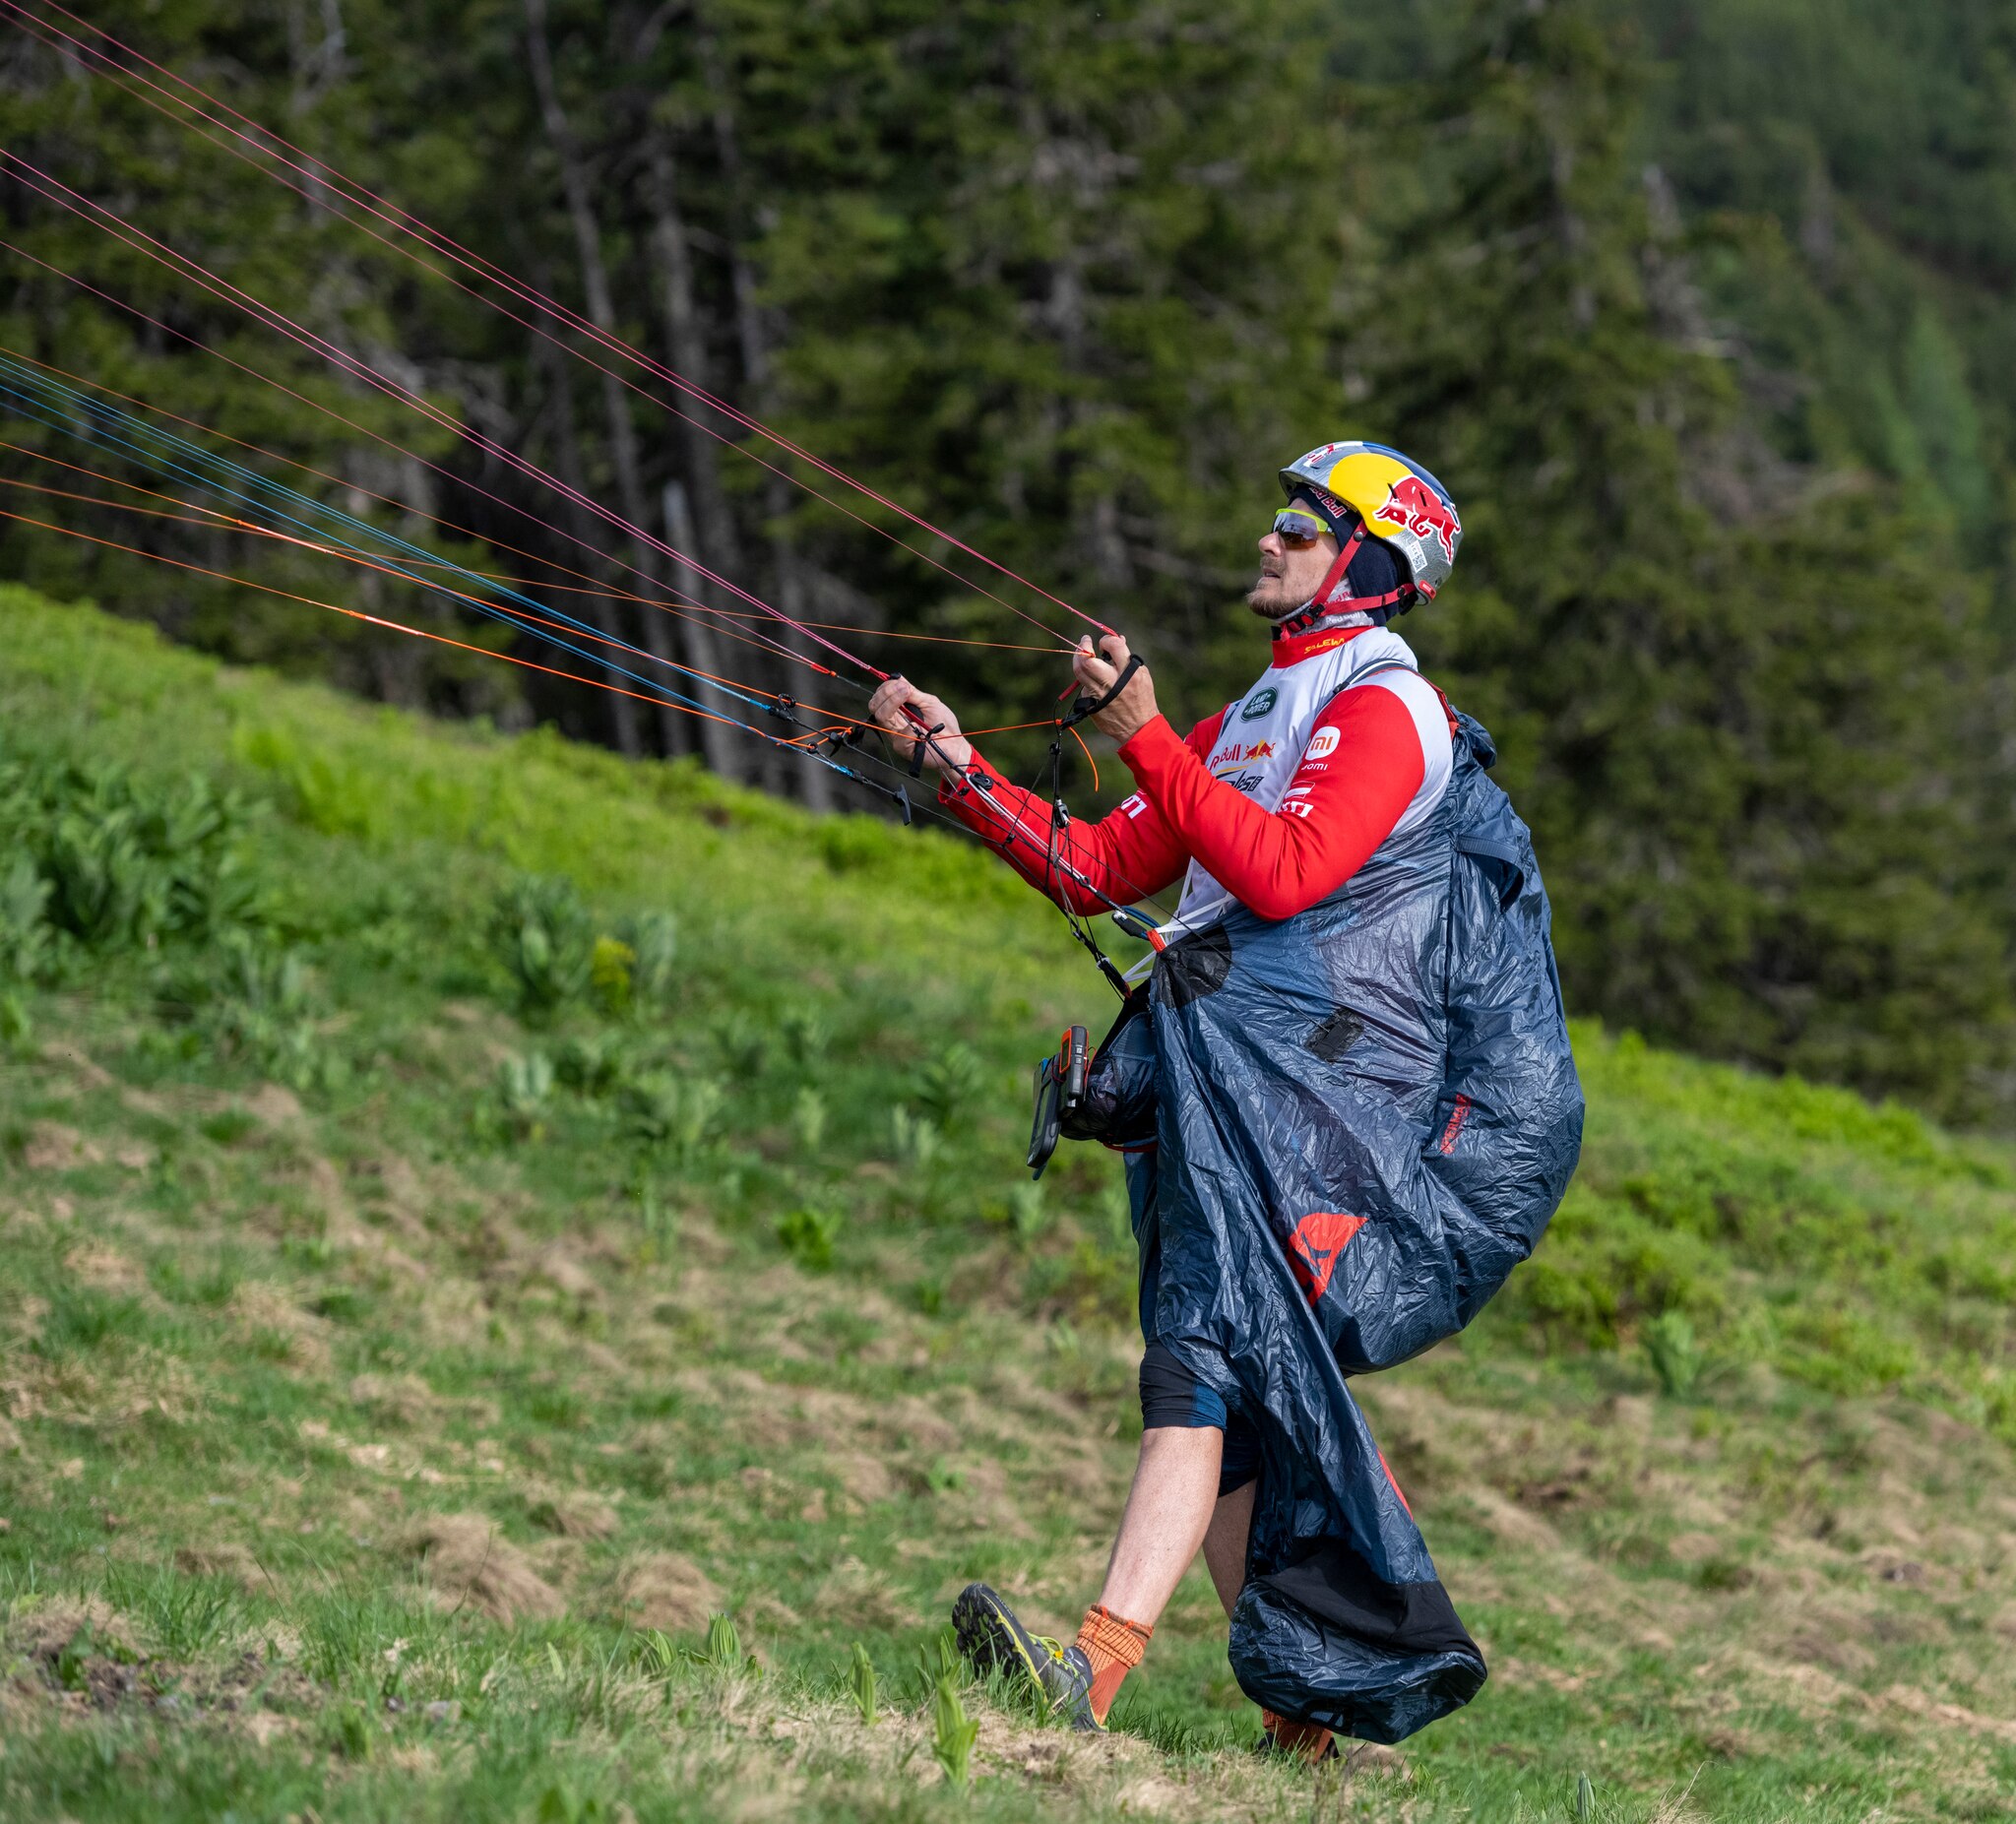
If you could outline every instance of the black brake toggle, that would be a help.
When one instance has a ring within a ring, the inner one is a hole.
[[[1059,719],[1059,726],[1066,729],[1100,713],[1112,704],[1128,685],[1136,672],[1143,667],[1144,661],[1139,655],[1131,655],[1109,689],[1097,700],[1082,694],[1074,700],[1067,714]]]

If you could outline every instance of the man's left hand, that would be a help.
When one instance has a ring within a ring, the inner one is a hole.
[[[1114,700],[1091,719],[1096,726],[1122,746],[1160,714],[1149,670],[1143,665]],[[1119,634],[1102,634],[1096,649],[1091,635],[1082,638],[1073,659],[1073,672],[1081,687],[1094,701],[1103,697],[1112,687],[1131,658],[1127,643]]]

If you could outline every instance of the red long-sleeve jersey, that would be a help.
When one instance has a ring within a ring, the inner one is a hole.
[[[1189,870],[1182,920],[1195,926],[1221,911],[1227,894],[1265,918],[1284,919],[1317,904],[1350,879],[1404,819],[1430,809],[1449,779],[1450,731],[1440,701],[1412,667],[1412,657],[1398,637],[1383,633],[1365,649],[1383,660],[1381,678],[1352,689],[1354,666],[1341,649],[1366,628],[1276,641],[1274,662],[1253,691],[1181,737],[1158,716],[1119,750],[1139,788],[1103,819],[1053,831],[1049,802],[1015,786],[977,755],[965,786],[947,778],[940,800],[1041,892],[1083,914],[1160,893]]]

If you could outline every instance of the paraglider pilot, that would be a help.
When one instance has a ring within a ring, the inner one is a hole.
[[[1159,712],[1153,679],[1117,635],[1080,642],[1073,668],[1137,789],[1100,822],[1070,822],[987,765],[942,701],[896,677],[875,692],[872,716],[907,746],[926,727],[942,802],[1035,886],[1081,914],[1183,885],[1152,974],[1092,1061],[1092,1136],[1123,1150],[1142,1269],[1142,1450],[1101,1594],[1068,1646],[1030,1633],[996,1592],[976,1583],[960,1595],[953,1619],[969,1660],[1032,1678],[1075,1727],[1098,1730],[1199,1546],[1229,1619],[1229,1660],[1277,1747],[1316,1759],[1342,1734],[1391,1742],[1470,1700],[1486,1675],[1346,1381],[1405,1359],[1462,1328],[1532,1248],[1565,1189],[1579,1147],[1583,1103],[1566,1036],[1544,893],[1527,831],[1489,776],[1490,738],[1428,682],[1389,621],[1438,593],[1463,534],[1449,493],[1421,467],[1378,444],[1330,443],[1279,472],[1287,503],[1259,541],[1260,573],[1246,603],[1272,633],[1268,666],[1246,693],[1181,736]]]

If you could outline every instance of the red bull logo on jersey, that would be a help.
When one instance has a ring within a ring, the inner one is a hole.
[[[1409,475],[1392,483],[1388,498],[1375,517],[1392,524],[1403,526],[1419,537],[1435,536],[1446,558],[1453,562],[1457,540],[1461,532],[1460,522],[1450,503],[1417,476]]]
[[[1263,741],[1247,745],[1232,740],[1219,747],[1212,755],[1208,765],[1212,771],[1217,772],[1231,767],[1272,759],[1278,750],[1274,741]]]

